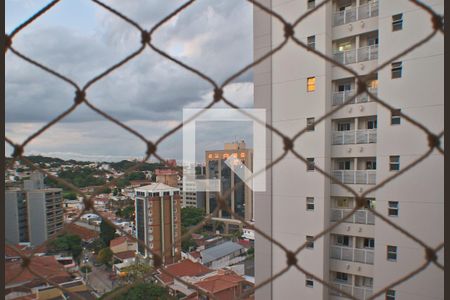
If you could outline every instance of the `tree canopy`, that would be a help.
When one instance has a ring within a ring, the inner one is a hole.
[[[101,249],[98,254],[97,257],[97,261],[98,261],[104,264],[109,264],[111,261],[113,256],[113,252],[112,251],[109,247],[104,247],[106,248]]]
[[[183,227],[188,228],[192,226],[196,225],[201,222],[204,218],[205,214],[204,210],[200,208],[190,207],[186,207],[181,209],[181,222]]]
[[[51,252],[62,252],[60,251],[70,252],[75,259],[79,258],[82,252],[81,242],[81,238],[79,236],[71,234],[64,234],[59,236],[55,239],[49,242],[48,246],[48,250]]]
[[[119,295],[114,295],[114,299],[123,300],[144,300],[157,299],[162,300],[177,299],[169,295],[168,289],[154,283],[138,283],[127,290],[123,293]],[[103,295],[100,299],[104,299],[117,290],[114,290],[110,292]]]
[[[116,229],[103,220],[102,221],[100,224],[100,237],[106,246],[109,246],[111,240],[115,238],[115,235]]]

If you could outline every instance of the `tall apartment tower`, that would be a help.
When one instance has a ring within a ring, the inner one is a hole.
[[[428,150],[427,135],[397,114],[398,110],[412,117],[436,134],[444,129],[444,68],[443,35],[439,33],[424,45],[390,64],[368,79],[368,90],[397,109],[391,112],[365,95],[361,95],[303,134],[295,143],[294,148],[311,162],[308,166],[290,154],[267,172],[267,192],[255,192],[255,225],[293,251],[355,207],[355,200],[349,192],[314,170],[316,165],[361,193],[403,169]],[[444,183],[443,156],[435,151],[417,166],[367,196],[366,204],[349,219],[301,251],[297,258],[303,268],[357,298],[364,299],[420,266],[425,260],[424,248],[365,209],[370,206],[432,247],[439,245],[444,239]],[[432,32],[431,16],[408,0],[332,0],[307,17],[295,29],[295,36],[309,46],[342,63],[364,76]],[[290,137],[354,95],[357,81],[351,74],[289,41],[283,49],[254,68],[254,86],[255,108],[267,108],[267,122]],[[292,267],[287,273],[256,291],[256,299],[346,299],[343,295],[329,289]],[[433,264],[414,277],[382,294],[378,299],[444,299],[444,273]],[[254,11],[254,60],[280,45],[284,38],[283,24],[255,6]],[[286,266],[286,254],[256,232],[255,251],[256,285],[276,274]],[[260,0],[262,4],[278,13],[291,22],[323,1],[309,0]],[[268,163],[283,154],[283,142],[277,135],[267,132]],[[439,14],[443,14],[444,0],[423,1]],[[443,263],[443,250],[438,255],[439,262]]]
[[[178,188],[174,188],[161,183],[156,183],[149,185],[140,187],[135,189],[135,212],[137,239],[144,241],[147,246],[155,252],[161,255],[164,264],[169,264],[177,262],[181,257],[181,213],[180,192]],[[144,247],[138,243],[138,251],[142,256],[151,258],[152,254]]]
[[[35,172],[31,174],[30,179],[24,181],[23,188],[6,190],[5,193],[5,231],[6,241],[11,243],[28,242],[35,246],[40,245],[48,239],[56,235],[63,227],[63,207],[62,190],[58,188],[46,188],[43,183],[43,174]]]
[[[244,141],[238,142],[226,143],[223,150],[214,150],[205,152],[206,170],[206,179],[220,179],[221,191],[226,192],[242,181],[231,169],[225,162],[231,155],[240,160],[248,169],[252,170],[253,157],[253,153],[252,149],[247,148]],[[239,215],[248,221],[253,220],[253,197],[251,189],[246,184],[241,184],[227,199],[227,203],[231,210]],[[213,218],[213,220],[224,222],[226,230],[234,228],[238,229],[242,227],[241,223],[232,216],[229,212],[225,211],[219,210],[218,216]],[[217,208],[217,193],[213,192],[206,192],[205,205],[207,214],[211,213]]]

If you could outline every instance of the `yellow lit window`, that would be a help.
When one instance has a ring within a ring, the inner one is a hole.
[[[227,159],[229,156],[230,155],[226,153],[224,154],[223,155],[223,159]]]
[[[236,153],[234,153],[232,154],[234,158],[237,158],[238,156],[238,154]]]
[[[210,153],[208,156],[209,159],[212,159],[213,157],[212,153],[211,155]]]
[[[241,158],[245,158],[245,153],[241,153],[240,156]]]
[[[215,158],[219,158],[219,154],[215,154]]]
[[[316,87],[316,78],[314,77],[311,77],[307,78],[307,91],[310,92],[315,91]]]

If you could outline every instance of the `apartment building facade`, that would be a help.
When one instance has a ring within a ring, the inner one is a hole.
[[[316,165],[361,194],[386,178],[397,173],[428,150],[427,136],[399,115],[399,111],[412,117],[437,134],[444,127],[443,36],[439,34],[411,53],[397,59],[376,73],[367,77],[367,89],[395,108],[392,112],[374,101],[366,94],[358,95],[352,102],[343,105],[356,91],[356,79],[352,74],[328,62],[290,41],[283,49],[254,68],[255,108],[266,108],[268,123],[290,137],[309,125],[308,130],[295,143],[294,148],[310,162],[307,166],[290,153],[267,173],[268,191],[255,193],[255,225],[290,249],[294,250],[352,210],[356,204],[353,195],[313,169]],[[349,219],[336,227],[328,234],[307,246],[296,258],[303,268],[356,298],[365,299],[419,266],[425,259],[424,248],[366,210],[371,207],[393,222],[407,229],[430,246],[437,246],[444,238],[444,210],[443,157],[435,151],[419,165],[366,196],[365,205]],[[295,36],[306,44],[361,74],[365,75],[432,32],[430,16],[419,7],[407,1],[334,0],[327,3],[305,19],[295,29]],[[256,299],[346,299],[343,294],[329,289],[293,268],[279,278],[256,291]],[[443,272],[433,265],[406,282],[391,288],[379,299],[444,299]],[[284,39],[283,24],[255,6],[254,13],[254,59],[258,58],[279,45]],[[256,284],[276,274],[286,266],[286,254],[256,232],[255,247],[255,264]],[[291,22],[322,2],[311,0],[262,0],[262,4],[278,13]],[[283,140],[268,131],[267,138],[268,163],[283,154]],[[423,2],[442,15],[444,0],[430,0]],[[310,124],[339,105],[343,106],[329,117],[315,126]],[[443,251],[438,260],[443,263]]]
[[[155,252],[161,255],[164,264],[169,264],[174,263],[181,259],[181,210],[180,193],[179,189],[160,183],[154,183],[150,185],[140,187],[135,189],[135,214],[137,239],[144,241],[147,246]],[[151,252],[141,244],[138,244],[137,249],[139,254],[145,257],[152,257]]]
[[[253,165],[253,150],[246,147],[244,140],[231,143],[225,143],[223,150],[209,150],[205,152],[206,174],[206,179],[219,179],[222,193],[232,189],[242,181],[231,169],[225,162],[231,155],[241,161],[243,165],[252,171]],[[253,220],[253,194],[250,188],[244,184],[240,184],[229,196],[226,200],[231,210],[239,215],[247,221]],[[219,210],[217,217],[213,217],[213,220],[224,222],[226,232],[230,227],[235,228],[242,227],[241,222],[237,220],[227,211]],[[205,206],[207,214],[211,213],[217,208],[217,193],[213,192],[206,192],[206,201]]]
[[[33,246],[37,246],[54,236],[63,228],[63,208],[62,189],[56,188],[46,188],[44,185],[44,179],[43,174],[35,172],[30,175],[30,180],[24,180],[23,188],[17,188],[5,190],[5,233],[6,241],[15,244],[22,242],[30,242]]]

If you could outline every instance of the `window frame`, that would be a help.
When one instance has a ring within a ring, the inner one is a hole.
[[[309,10],[315,8],[315,0],[307,0],[307,9]]]
[[[315,47],[316,43],[316,36],[314,35],[310,36],[308,36],[307,39],[307,44],[309,48],[313,49],[317,48]]]
[[[400,169],[400,156],[398,155],[392,155],[390,156],[389,157],[389,171],[399,171]],[[397,160],[398,161],[393,161],[393,160]]]
[[[307,275],[306,274],[305,282],[305,286],[308,287],[313,288],[314,286],[314,281],[312,277]]]
[[[308,94],[310,92],[314,92],[316,89],[316,77],[314,76],[310,77],[307,77],[307,90]]]
[[[315,125],[314,127],[315,118],[313,117],[309,117],[311,118],[306,118],[306,123],[307,131],[314,131],[315,129]],[[311,121],[311,119],[313,124],[309,124],[309,121]]]
[[[315,170],[315,159],[313,158],[307,158],[305,159],[309,162],[307,162],[307,167],[306,165],[307,169],[305,169],[309,172],[311,172]]]
[[[396,62],[392,62],[391,65],[391,79],[403,78],[402,77],[402,70],[403,68],[402,61],[398,61]]]
[[[401,117],[400,112],[401,114],[401,109],[396,109],[393,111],[391,111],[391,125],[400,125],[401,123]]]
[[[364,238],[364,240],[363,244],[365,249],[369,249],[373,250],[375,247],[375,239],[373,238]],[[366,245],[367,243],[367,247]]]
[[[392,31],[399,31],[403,29],[403,13],[399,13],[399,14],[392,15]]]
[[[398,257],[398,247],[396,246],[391,245],[387,245],[386,248],[386,257],[388,261],[393,261],[393,262],[397,261]]]
[[[309,211],[314,211],[315,209],[315,202],[314,197],[306,197],[306,210]]]
[[[306,247],[304,248],[310,249],[314,249],[314,241],[311,241],[311,239],[314,239],[314,236],[311,236],[307,235],[306,238]]]
[[[387,289],[385,296],[386,294],[386,298],[384,299],[389,300],[395,300],[396,298],[396,291],[391,289],[389,289],[388,291]]]
[[[347,283],[349,278],[348,279],[349,275],[348,277],[349,274],[342,272],[336,272],[336,280],[339,282],[343,282]],[[346,279],[337,278],[342,276],[338,276],[339,274],[346,275],[341,277],[345,277]]]
[[[388,216],[393,217],[398,217],[399,215],[399,202],[397,201],[388,201]]]

